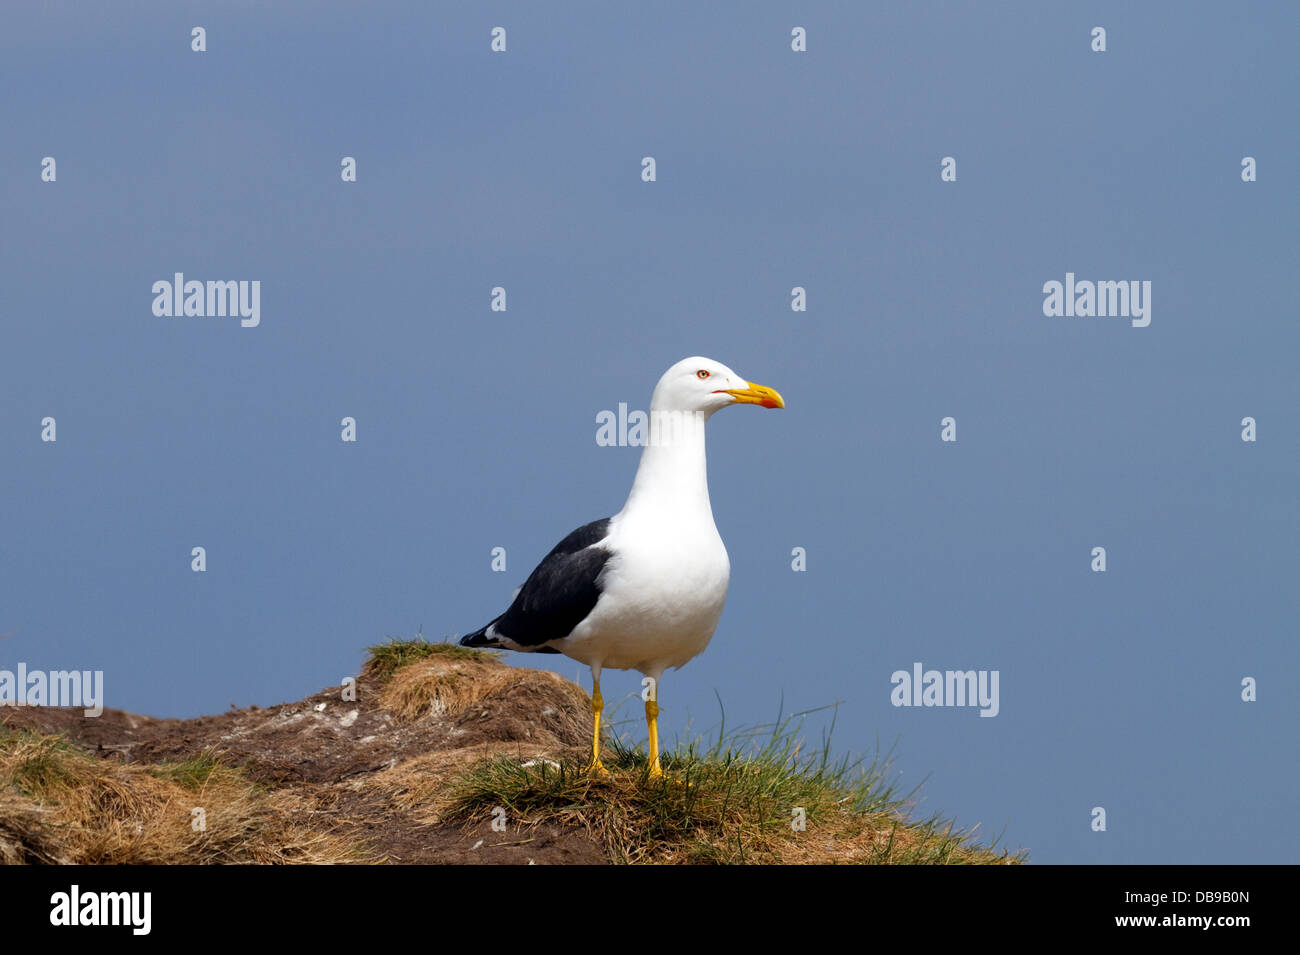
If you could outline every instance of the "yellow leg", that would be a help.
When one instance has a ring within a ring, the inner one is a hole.
[[[592,775],[608,775],[608,771],[604,766],[600,758],[600,744],[601,738],[600,731],[603,708],[603,698],[600,690],[599,679],[593,675],[593,683],[592,704],[594,728],[593,733],[592,760],[587,770]]]
[[[663,776],[659,755],[659,746],[657,728],[657,718],[659,714],[659,708],[655,700],[647,700],[645,704],[645,710],[648,727],[649,738],[650,770],[650,777],[659,777]]]

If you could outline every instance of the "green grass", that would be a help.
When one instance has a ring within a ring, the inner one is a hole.
[[[45,736],[24,730],[0,729],[0,757],[9,770],[0,777],[0,783],[32,798],[42,799],[76,783],[79,775],[76,771],[79,763],[89,763],[91,758],[62,737]]]
[[[462,647],[457,644],[446,642],[427,643],[420,634],[414,640],[400,640],[392,637],[385,643],[369,647],[368,651],[370,655],[363,667],[363,675],[383,681],[388,678],[399,668],[435,655],[441,655],[455,659],[482,661],[498,659],[498,655],[492,651]]]
[[[206,749],[188,759],[177,762],[164,762],[150,768],[149,772],[157,778],[170,780],[188,789],[197,791],[202,789],[214,772],[224,767],[216,752]]]
[[[799,735],[804,713],[765,725],[727,734],[724,725],[711,743],[697,739],[661,757],[670,779],[649,779],[647,754],[617,738],[607,745],[604,762],[612,775],[592,780],[582,760],[562,762],[558,770],[543,763],[526,769],[516,760],[497,758],[476,763],[454,781],[444,818],[470,823],[489,817],[496,806],[505,807],[508,819],[528,825],[546,821],[583,828],[619,862],[743,863],[836,862],[927,864],[1022,862],[1024,853],[1011,854],[975,844],[973,835],[935,817],[919,822],[904,818],[915,792],[899,793],[889,781],[891,755],[878,753],[871,761],[833,758],[828,731],[819,747],[807,752]],[[798,832],[793,826],[796,806],[803,810],[807,828]]]

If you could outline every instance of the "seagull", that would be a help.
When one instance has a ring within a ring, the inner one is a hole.
[[[601,675],[604,668],[642,672],[651,777],[662,777],[657,729],[659,680],[667,668],[679,668],[705,650],[718,625],[730,579],[730,561],[712,516],[706,474],[705,423],[718,410],[738,403],[784,409],[784,399],[775,389],[749,382],[720,362],[693,356],[674,364],[659,380],[651,397],[649,434],[628,499],[618,514],[583,525],[564,538],[534,569],[505,612],[459,642],[464,646],[563,654],[588,666],[592,675],[593,744],[589,774],[608,774],[601,760]]]

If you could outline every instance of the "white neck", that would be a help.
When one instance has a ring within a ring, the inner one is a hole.
[[[663,412],[652,409],[649,444],[644,448],[632,488],[622,513],[641,515],[707,514],[712,519],[708,490],[705,442],[705,427],[709,414],[702,412]]]

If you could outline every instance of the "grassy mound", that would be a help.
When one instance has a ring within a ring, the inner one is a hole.
[[[888,864],[1002,864],[1023,862],[1025,856],[975,844],[974,833],[935,818],[916,823],[903,815],[914,793],[900,795],[887,783],[888,757],[867,763],[832,759],[828,739],[817,752],[802,756],[798,716],[768,726],[724,736],[705,748],[698,742],[661,756],[668,778],[649,779],[647,754],[614,739],[604,760],[611,774],[593,779],[585,771],[585,756],[562,761],[520,761],[499,757],[479,760],[450,781],[441,818],[470,824],[501,810],[524,829],[547,821],[583,828],[601,843],[614,861],[627,863],[808,864],[831,863]]]
[[[523,705],[530,689],[542,684],[551,684],[564,698],[563,713],[570,717],[565,728],[580,737],[591,728],[582,729],[580,721],[590,708],[589,699],[578,686],[550,672],[512,668],[502,663],[499,653],[460,647],[454,644],[392,641],[372,648],[362,673],[378,683],[380,705],[406,724],[425,716],[453,717],[482,702],[515,698]],[[515,714],[526,721],[537,715],[525,711]]]
[[[369,655],[363,666],[362,676],[384,682],[394,675],[396,671],[413,663],[431,658],[469,662],[486,662],[499,661],[500,654],[494,651],[469,648],[446,642],[427,642],[420,638],[405,640],[391,638],[385,643],[368,647]]]
[[[417,639],[374,646],[350,699],[334,687],[295,702],[182,721],[157,720],[109,710],[98,720],[51,708],[16,710],[0,719],[0,863],[146,864],[400,862],[505,863],[749,863],[1000,864],[1024,861],[936,818],[920,821],[907,817],[915,794],[894,792],[888,754],[866,762],[834,759],[828,739],[810,751],[802,743],[800,716],[678,747],[662,754],[670,779],[650,779],[645,752],[621,738],[607,738],[604,757],[609,776],[589,778],[590,699],[582,689],[553,672],[510,667],[495,653]],[[641,741],[644,726],[636,718],[625,729]],[[504,809],[507,835],[494,825]]]

